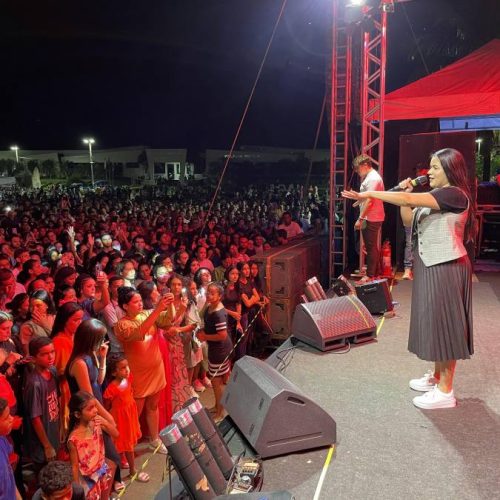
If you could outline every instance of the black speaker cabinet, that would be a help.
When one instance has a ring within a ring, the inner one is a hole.
[[[270,365],[256,358],[245,356],[235,363],[229,382],[223,395],[222,402],[229,415],[251,445],[262,458],[287,454],[299,451],[330,445],[336,442],[336,423],[330,415],[305,395],[294,385]]]
[[[323,351],[338,349],[346,346],[348,340],[354,343],[360,343],[374,339],[376,335],[376,325],[370,313],[360,300],[354,294],[325,300],[312,302],[298,305],[295,311],[292,326],[292,334],[296,338]]]
[[[393,307],[392,296],[389,287],[387,279],[381,279],[358,285],[355,286],[357,296],[366,307],[371,314],[382,314],[388,311],[392,311]]]

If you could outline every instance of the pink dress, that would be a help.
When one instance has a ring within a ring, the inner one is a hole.
[[[107,490],[112,479],[108,466],[105,460],[104,442],[100,425],[91,422],[89,426],[91,433],[87,432],[87,429],[78,427],[69,435],[68,442],[73,444],[77,452],[78,458],[78,465],[87,500],[97,500],[101,498],[101,493]]]

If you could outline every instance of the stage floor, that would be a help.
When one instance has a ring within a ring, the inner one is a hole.
[[[317,499],[394,499],[398,498],[423,499],[500,499],[500,295],[495,294],[499,281],[496,275],[490,285],[487,273],[481,273],[473,286],[475,355],[469,360],[458,362],[454,389],[458,400],[458,408],[432,411],[420,410],[413,406],[412,399],[417,394],[408,387],[409,379],[423,374],[431,365],[410,354],[406,349],[412,282],[400,281],[393,289],[393,299],[398,302],[395,317],[383,320],[377,341],[354,347],[347,354],[322,353],[305,348],[296,348],[292,353],[293,358],[283,374],[333,416],[337,424],[337,442],[327,465],[328,448],[289,455],[265,460],[264,491],[288,489],[300,500]],[[133,483],[124,496],[132,498],[169,498],[166,483],[158,484],[165,459],[154,456],[146,469],[154,477],[149,485]]]

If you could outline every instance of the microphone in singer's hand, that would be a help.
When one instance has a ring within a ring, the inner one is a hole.
[[[413,187],[420,186],[422,186],[428,184],[428,177],[425,175],[423,175],[411,180],[410,183]],[[404,189],[399,186],[399,184],[394,187],[388,190],[390,192],[394,192],[403,191]]]

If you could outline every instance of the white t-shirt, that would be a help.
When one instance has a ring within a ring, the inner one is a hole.
[[[383,222],[385,218],[384,203],[380,200],[371,198],[372,199],[364,201],[361,205],[360,209],[360,213],[362,213],[366,203],[371,202],[370,207],[364,215],[364,218],[371,222]],[[366,176],[362,182],[360,188],[360,192],[371,191],[383,191],[385,190],[383,181],[378,172],[373,168]]]
[[[287,239],[289,239],[303,233],[303,231],[299,225],[299,224],[294,221],[291,221],[290,225],[280,224],[278,227],[279,231],[281,228],[287,232]]]

